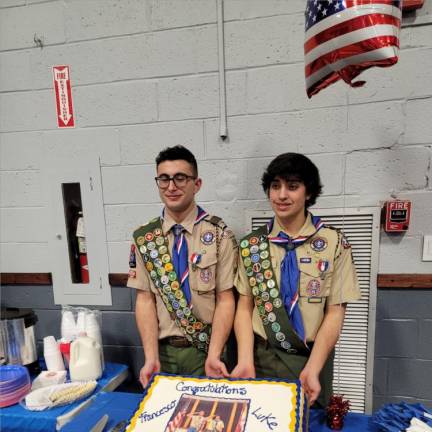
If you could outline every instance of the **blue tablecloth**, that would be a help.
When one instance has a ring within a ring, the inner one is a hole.
[[[122,420],[130,419],[134,413],[138,408],[143,396],[139,394],[117,392],[107,393],[101,393],[98,394],[90,406],[62,429],[61,432],[70,432],[87,431],[91,429],[104,414],[109,414],[109,419],[105,429],[108,430]],[[377,428],[371,421],[371,417],[367,415],[354,413],[349,413],[346,417],[343,432],[378,432]],[[310,432],[333,432],[325,425],[325,415],[323,410],[311,410],[310,415]]]
[[[0,409],[0,428],[2,432],[10,431],[29,432],[56,431],[57,416],[58,417],[68,412],[81,404],[83,400],[76,402],[76,403],[43,411],[31,411],[27,410],[18,404]],[[98,381],[98,385],[95,392],[99,392],[115,378],[127,370],[127,366],[122,364],[112,363],[106,363],[103,375]]]

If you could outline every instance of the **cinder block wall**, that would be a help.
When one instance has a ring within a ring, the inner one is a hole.
[[[47,209],[41,183],[41,162],[60,152],[84,158],[90,147],[100,153],[110,268],[113,273],[126,272],[130,234],[133,229],[159,212],[160,207],[153,179],[155,154],[165,146],[182,143],[196,154],[204,184],[198,198],[205,208],[222,216],[240,237],[246,230],[245,209],[269,209],[259,184],[259,174],[273,156],[286,151],[306,152],[320,168],[325,189],[319,207],[377,206],[392,195],[412,200],[414,212],[409,232],[399,237],[380,236],[380,273],[431,273],[431,264],[421,261],[422,235],[430,232],[432,205],[431,166],[432,142],[432,25],[408,27],[402,30],[400,62],[389,69],[371,69],[362,76],[368,83],[363,89],[352,89],[340,82],[308,100],[304,91],[303,60],[303,0],[225,0],[225,30],[228,125],[229,137],[225,142],[218,137],[218,100],[216,0],[4,0],[0,2],[0,236],[1,272],[48,272],[53,270],[47,246]],[[133,296],[128,289],[113,288],[114,307],[104,310],[104,336],[110,351],[136,364],[143,362],[133,318]],[[59,316],[49,287],[2,287],[2,302],[35,307],[40,317],[39,336],[52,329]],[[51,67],[62,64],[70,65],[76,126],[74,130],[57,130]],[[432,12],[431,0],[426,0],[422,13],[427,18]],[[399,396],[389,386],[384,397]],[[406,295],[401,292],[394,297],[403,304]],[[378,298],[385,303],[387,291]]]

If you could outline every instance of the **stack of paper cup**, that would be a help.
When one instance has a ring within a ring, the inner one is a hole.
[[[79,334],[81,332],[86,332],[86,315],[87,315],[85,310],[80,310],[78,313],[76,326],[77,328],[77,334]]]
[[[54,336],[48,336],[43,339],[44,347],[44,355],[45,361],[48,371],[61,371],[65,370],[63,359],[58,345],[56,340],[55,340]]]
[[[75,339],[77,335],[77,328],[74,316],[71,310],[66,310],[62,312],[61,329],[61,335],[62,339],[66,340],[71,341]]]
[[[92,312],[87,314],[86,319],[86,323],[85,328],[87,335],[88,336],[93,338],[94,339],[102,346],[102,337],[100,327],[95,313]]]

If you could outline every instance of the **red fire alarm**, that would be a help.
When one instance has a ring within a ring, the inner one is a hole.
[[[407,231],[409,227],[410,216],[411,210],[411,201],[407,200],[397,200],[386,202],[385,207],[385,221],[384,228],[386,232],[400,232]]]

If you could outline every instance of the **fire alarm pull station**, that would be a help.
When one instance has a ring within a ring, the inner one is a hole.
[[[384,228],[386,232],[403,232],[408,230],[409,226],[410,217],[411,209],[411,201],[407,200],[397,200],[386,202],[385,207],[385,223]]]

